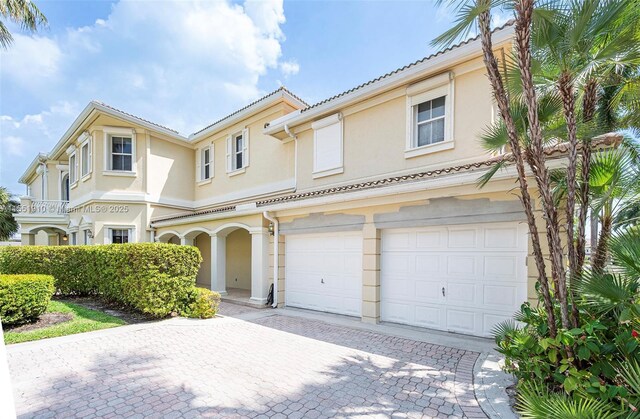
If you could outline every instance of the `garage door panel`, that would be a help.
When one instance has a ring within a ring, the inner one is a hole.
[[[382,320],[485,336],[489,336],[495,323],[510,318],[527,296],[527,275],[526,260],[528,240],[526,226],[513,222],[457,226],[439,226],[404,229],[385,230],[382,234],[381,277],[381,314]],[[445,296],[441,295],[444,286]]]
[[[307,234],[287,236],[285,242],[285,303],[290,306],[357,316],[361,315],[362,297],[362,237],[360,233],[354,232],[339,232],[322,234]]]
[[[445,236],[444,232],[440,231],[430,231],[426,232],[416,232],[416,249],[429,249],[438,248],[443,245],[443,240]]]
[[[414,311],[414,319],[413,323],[420,326],[425,327],[437,328],[442,322],[443,310],[436,305],[429,306],[427,305],[416,305]]]

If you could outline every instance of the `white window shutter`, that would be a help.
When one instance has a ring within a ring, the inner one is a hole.
[[[111,244],[112,242],[112,229],[110,228],[106,228],[105,231],[104,243],[107,244]]]
[[[209,153],[210,173],[210,178],[214,178],[214,172],[215,168],[214,164],[215,160],[214,158],[215,146],[213,143],[209,146]]]
[[[232,136],[228,136],[227,139],[226,149],[227,173],[233,171],[233,159],[232,153],[233,155],[233,149]]]
[[[243,155],[242,153],[243,161],[243,168],[249,166],[249,129],[245,128],[242,133],[243,139],[242,144],[243,142]]]
[[[197,149],[195,150],[196,168],[195,177],[196,181],[198,181],[202,180],[202,174],[201,159],[202,149]]]

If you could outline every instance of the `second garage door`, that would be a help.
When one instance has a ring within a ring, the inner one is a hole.
[[[285,242],[285,304],[289,306],[348,315],[360,316],[362,303],[362,236],[360,232],[340,232],[338,233],[304,234],[287,235]]]
[[[526,266],[527,244],[526,225],[512,222],[471,225],[427,227],[421,228],[384,230],[382,237],[381,272],[381,320],[489,337],[495,324],[511,317],[527,297],[527,275]]]

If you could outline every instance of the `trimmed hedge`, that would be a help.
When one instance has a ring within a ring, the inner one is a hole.
[[[26,274],[24,275],[0,275],[0,318],[5,325],[15,325],[25,323],[36,320],[46,309],[55,290],[53,277],[49,275],[45,275]]]
[[[0,250],[0,272],[13,274],[32,273],[52,275],[55,279],[55,287],[61,295],[93,295],[101,297],[109,301],[122,303],[142,312],[158,317],[163,317],[172,313],[181,313],[190,296],[194,297],[195,280],[202,259],[199,251],[196,247],[157,243],[120,244],[83,246],[28,246],[6,247]]]

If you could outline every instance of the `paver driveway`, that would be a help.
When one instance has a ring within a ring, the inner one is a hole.
[[[486,417],[475,399],[471,383],[476,353],[303,318],[288,316],[265,310],[265,314],[248,321],[226,318],[203,321],[173,320],[153,324],[128,326],[108,331],[9,347],[8,354],[18,414],[22,417],[244,417],[352,417],[356,416],[463,417]]]

